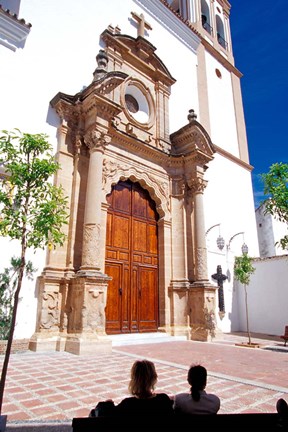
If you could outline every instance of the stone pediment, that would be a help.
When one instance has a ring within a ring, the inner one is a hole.
[[[51,100],[51,106],[55,105],[55,102],[60,99],[64,100],[74,106],[76,103],[83,102],[89,95],[93,94],[106,95],[110,94],[113,90],[123,83],[127,76],[124,72],[115,72],[108,72],[102,77],[96,81],[93,81],[90,85],[74,95],[70,95],[60,92]]]
[[[182,155],[189,156],[197,153],[207,157],[207,161],[211,160],[216,150],[208,134],[201,124],[195,120],[191,120],[188,124],[177,131],[170,135],[171,143],[172,144],[171,153],[176,156]]]
[[[107,48],[112,50],[118,54],[125,63],[136,66],[138,71],[140,71],[144,73],[155,81],[159,81],[170,87],[176,80],[172,76],[164,64],[155,53],[156,49],[153,45],[142,36],[138,36],[136,39],[128,35],[123,35],[119,33],[113,33],[110,28],[104,31],[101,35],[101,37]]]

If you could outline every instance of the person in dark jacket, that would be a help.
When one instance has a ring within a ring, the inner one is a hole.
[[[128,388],[131,396],[123,399],[119,404],[115,405],[113,401],[111,400],[100,402],[96,405],[95,409],[90,412],[90,416],[121,417],[135,417],[144,419],[153,418],[165,417],[174,415],[173,404],[173,400],[165,393],[159,393],[155,392],[155,388],[158,378],[155,366],[153,362],[144,359],[135,361],[131,369],[131,375]]]

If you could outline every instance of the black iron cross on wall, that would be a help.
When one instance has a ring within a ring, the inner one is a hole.
[[[223,282],[227,279],[227,276],[223,274],[222,273],[222,269],[221,265],[217,265],[217,273],[213,274],[212,277],[215,280],[217,280],[218,290],[218,301],[219,311],[223,313],[225,313],[224,294],[223,286]]]

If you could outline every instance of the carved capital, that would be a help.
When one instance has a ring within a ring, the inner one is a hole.
[[[199,178],[193,178],[189,180],[188,185],[188,186],[193,193],[203,193],[206,187],[208,182],[202,178],[198,177]]]
[[[94,151],[99,150],[104,152],[106,146],[110,143],[111,139],[111,137],[103,132],[96,129],[86,133],[84,137],[84,141],[90,150],[90,151]]]
[[[182,176],[180,177],[174,177],[172,180],[172,195],[175,197],[182,198],[184,197],[185,187],[185,182],[183,177]]]

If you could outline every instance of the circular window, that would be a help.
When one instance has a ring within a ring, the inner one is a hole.
[[[215,69],[216,74],[218,78],[222,78],[222,75],[219,69]]]
[[[127,85],[125,92],[124,99],[125,97],[125,102],[129,115],[131,116],[137,121],[142,124],[149,122],[150,112],[149,104],[146,96],[144,93],[144,88],[140,90],[140,86],[131,83]]]
[[[125,95],[125,99],[126,105],[127,107],[130,112],[130,113],[134,114],[138,112],[139,110],[139,105],[136,99],[131,94],[127,94]]]

